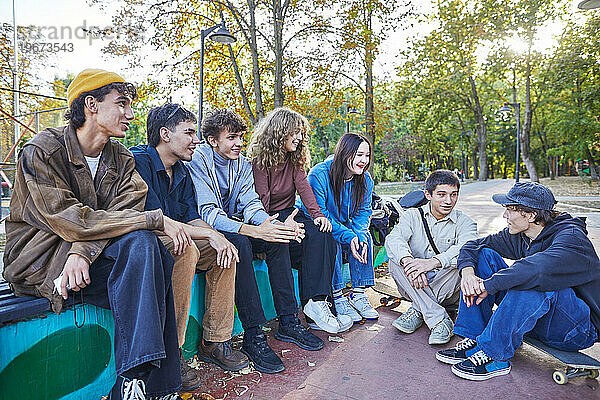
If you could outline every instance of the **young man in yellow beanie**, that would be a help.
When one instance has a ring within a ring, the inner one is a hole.
[[[117,380],[109,395],[109,399],[142,399],[147,397],[176,399],[181,385],[177,335],[171,281],[173,258],[152,231],[161,231],[173,240],[176,253],[182,253],[192,240],[180,224],[163,215],[161,210],[143,211],[148,187],[135,169],[133,156],[125,147],[111,138],[124,137],[134,116],[130,105],[137,96],[135,88],[118,75],[104,70],[88,69],[80,73],[67,89],[69,126],[45,129],[24,145],[18,161],[13,196],[10,203],[10,215],[6,222],[7,248],[4,257],[4,277],[12,286],[16,294],[42,296],[49,299],[55,312],[61,312],[64,300],[78,292],[84,302],[112,310],[115,324],[114,346]]]

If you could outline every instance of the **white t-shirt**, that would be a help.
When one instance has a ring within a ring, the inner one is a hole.
[[[92,178],[95,178],[96,173],[100,159],[102,155],[102,151],[97,157],[91,157],[85,156],[86,161],[90,169],[92,176]]]

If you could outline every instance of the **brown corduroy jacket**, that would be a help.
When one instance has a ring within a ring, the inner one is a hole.
[[[18,160],[13,194],[10,204],[10,214],[6,222],[7,241],[5,250],[3,275],[17,295],[30,295],[47,298],[51,301],[53,310],[58,313],[62,308],[62,297],[54,291],[53,281],[61,274],[69,254],[79,254],[92,263],[101,253],[112,238],[140,229],[163,230],[163,215],[161,210],[143,211],[147,192],[147,185],[135,169],[133,156],[123,145],[111,139],[104,147],[96,175],[93,179],[74,130],[67,126],[59,129],[48,128],[26,143]]]

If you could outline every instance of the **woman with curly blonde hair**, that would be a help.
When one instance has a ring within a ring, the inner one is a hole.
[[[283,221],[290,215],[295,214],[294,219],[305,228],[305,238],[299,243],[293,242],[289,244],[292,265],[299,266],[300,297],[304,312],[309,319],[309,326],[314,329],[321,329],[333,334],[349,329],[353,322],[345,316],[334,317],[327,299],[332,299],[332,290],[331,283],[337,248],[336,242],[331,234],[331,223],[322,213],[307,179],[305,168],[310,162],[308,143],[310,126],[305,117],[289,108],[277,108],[262,119],[255,128],[247,155],[252,162],[256,190],[267,212],[272,215],[277,214],[278,220]],[[305,211],[299,211],[293,207],[297,192],[306,206]]]

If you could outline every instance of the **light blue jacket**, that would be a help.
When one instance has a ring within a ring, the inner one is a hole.
[[[195,189],[199,215],[201,219],[217,230],[234,233],[238,233],[242,225],[242,221],[248,224],[259,225],[269,217],[262,204],[255,190],[252,166],[248,160],[242,155],[236,160],[230,161],[229,166],[229,202],[228,209],[224,210],[215,169],[213,150],[207,143],[201,143],[196,149],[190,162],[185,164],[190,172]]]
[[[372,214],[372,196],[374,183],[369,173],[365,172],[365,179],[367,187],[364,197],[356,214],[350,215],[352,211],[352,195],[353,181],[346,182],[342,189],[340,205],[341,205],[341,214],[339,211],[335,202],[329,178],[329,172],[333,160],[333,156],[329,156],[326,160],[314,166],[309,173],[307,179],[313,190],[318,204],[326,218],[332,223],[332,233],[336,241],[343,243],[350,244],[354,237],[358,236],[360,242],[368,243],[367,239],[370,222],[370,218]],[[307,216],[309,214],[306,208],[302,203],[301,199],[297,199],[296,207],[300,208]]]

